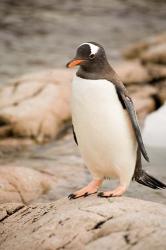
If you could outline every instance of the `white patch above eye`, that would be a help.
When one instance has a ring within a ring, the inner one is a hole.
[[[96,54],[98,52],[99,48],[98,46],[91,43],[82,43],[79,47],[85,44],[89,45],[91,51],[90,56],[92,54]]]

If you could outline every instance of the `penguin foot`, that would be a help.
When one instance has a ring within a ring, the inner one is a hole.
[[[97,193],[97,189],[95,192],[91,193],[86,192],[81,195],[74,193],[72,193],[68,196],[69,200],[74,199],[81,198],[82,197],[86,197],[93,194]]]
[[[116,197],[120,196],[125,193],[125,192],[127,188],[124,186],[118,186],[115,190],[103,192],[99,192],[98,195],[98,196],[103,198]]]
[[[79,190],[74,193],[71,194],[67,197],[70,199],[76,199],[82,197],[86,197],[93,194],[97,193],[98,189],[100,186],[102,182],[102,180],[94,180],[92,181],[85,187]]]

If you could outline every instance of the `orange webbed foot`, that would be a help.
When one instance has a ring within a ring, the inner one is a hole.
[[[127,188],[124,186],[118,186],[117,188],[111,191],[101,192],[98,193],[99,198],[100,197],[107,198],[112,197],[116,197],[120,196],[124,194]]]
[[[71,194],[67,197],[70,199],[76,199],[82,197],[86,197],[93,194],[97,193],[98,189],[102,183],[102,180],[94,180],[92,181],[85,187],[79,190],[74,193]]]

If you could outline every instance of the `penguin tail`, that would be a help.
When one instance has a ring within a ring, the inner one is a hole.
[[[148,174],[143,170],[142,170],[140,174],[141,175],[135,176],[134,180],[135,178],[135,181],[143,185],[153,189],[166,189],[166,184],[163,183],[152,176]]]

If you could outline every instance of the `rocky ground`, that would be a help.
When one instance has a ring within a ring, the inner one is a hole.
[[[1,220],[0,229],[1,235],[0,242],[1,250],[8,250],[12,249],[17,250],[27,249],[38,250],[59,250],[61,249],[80,250],[87,249],[85,250],[102,249],[109,250],[111,249],[118,250],[122,249],[127,250],[131,249],[134,250],[142,249],[147,250],[164,250],[166,243],[166,225],[163,221],[166,215],[166,210],[165,206],[155,203],[128,198],[98,199],[93,196],[86,199],[74,200],[69,202],[67,199],[62,199],[56,202],[52,203],[32,205],[28,207],[18,204],[9,205],[9,204],[0,206],[0,222]]]
[[[73,139],[71,131],[60,140],[44,146],[36,146],[29,152],[13,153],[13,156],[8,157],[9,153],[10,152],[6,151],[6,158],[4,154],[0,162],[1,176],[1,188],[0,192],[1,196],[1,203],[6,202],[18,202],[22,201],[25,203],[31,203],[55,201],[56,200],[63,197],[87,184],[90,179],[90,176],[87,169],[84,165]],[[165,190],[154,190],[145,187],[135,182],[133,182],[125,195],[128,196],[161,203],[166,204],[166,194]],[[146,166],[146,170],[163,181],[165,181],[166,177],[164,169],[165,169],[165,161],[164,152],[159,152],[148,150],[149,155],[152,162]],[[116,182],[107,180],[104,184],[101,190],[114,188]],[[4,173],[8,172],[8,176]]]

